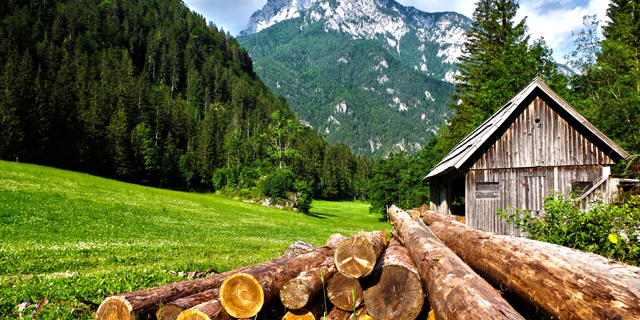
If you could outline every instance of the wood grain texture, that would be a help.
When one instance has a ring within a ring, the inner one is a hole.
[[[299,309],[304,307],[318,295],[323,289],[323,285],[326,286],[331,278],[337,271],[333,257],[328,257],[322,264],[315,268],[300,273],[300,275],[283,285],[279,293],[280,300],[285,307],[289,309]]]
[[[364,300],[368,312],[375,320],[413,320],[419,315],[422,309],[425,296],[418,271],[407,249],[394,238],[380,257],[371,275],[362,279]]]
[[[376,231],[367,233],[363,232],[350,236],[339,244],[335,250],[335,254],[334,259],[339,272],[354,278],[364,277],[370,274],[385,246],[385,239],[382,232]]]
[[[394,222],[399,234],[404,240],[411,256],[421,274],[424,287],[428,294],[430,304],[433,309],[436,319],[523,319],[501,296],[499,292],[477,274],[438,239],[424,224],[420,219],[410,217],[407,213],[392,205],[388,212],[389,216]]]
[[[360,283],[358,279],[352,278],[338,272],[330,280],[327,289],[327,295],[329,299],[333,304],[333,305],[342,310],[352,311],[362,303],[363,299],[363,291]],[[355,302],[353,298],[355,292]]]
[[[558,319],[640,319],[640,268],[620,263],[597,255],[538,241],[493,234],[461,224],[447,217],[431,211],[425,211],[423,215],[431,231],[478,273],[498,287],[529,302],[533,309],[539,309],[544,315]]]
[[[120,294],[105,299],[98,309],[96,313],[95,319],[110,319],[135,320],[136,317],[143,317],[153,316],[159,308],[159,305],[164,304],[198,293],[215,288],[219,288],[224,281],[230,276],[234,274],[244,272],[258,266],[266,265],[284,261],[303,252],[313,249],[315,246],[309,243],[300,241],[291,245],[284,255],[258,264],[245,267],[219,274],[212,275],[207,277],[193,280],[186,280],[148,289]]]

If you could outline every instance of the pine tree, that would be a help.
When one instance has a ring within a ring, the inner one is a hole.
[[[552,80],[560,85],[552,85],[552,87],[560,87],[565,83],[555,72],[556,68],[549,49],[542,38],[528,46],[529,38],[525,19],[517,23],[514,20],[519,6],[517,0],[479,0],[473,16],[474,20],[471,29],[467,31],[467,40],[463,54],[459,61],[460,74],[456,76],[455,90],[451,97],[454,102],[447,105],[455,112],[448,126],[441,128],[435,150],[440,150],[442,157],[458,142],[490,116],[512,97],[529,83],[536,76]]]
[[[611,21],[603,30],[604,39],[600,43],[600,50],[595,53],[596,59],[595,64],[587,65],[582,75],[576,76],[573,81],[576,94],[579,98],[576,103],[592,123],[627,151],[634,153],[640,152],[640,17],[640,0],[613,0],[610,4],[607,15]]]

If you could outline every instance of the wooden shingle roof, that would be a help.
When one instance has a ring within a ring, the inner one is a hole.
[[[571,117],[580,124],[602,143],[610,148],[613,156],[622,159],[629,157],[629,154],[596,128],[581,114],[545,84],[540,78],[536,77],[534,80],[489,118],[456,145],[449,154],[446,155],[423,180],[424,181],[437,176],[445,174],[451,171],[463,168],[467,162],[490,138],[494,133],[504,126],[510,125],[507,120],[517,110],[519,106],[533,94],[535,89],[539,89],[551,99]]]

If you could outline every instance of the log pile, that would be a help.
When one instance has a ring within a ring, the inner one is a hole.
[[[469,227],[451,217],[437,214],[425,206],[406,212],[392,205],[387,212],[396,230],[389,240],[384,232],[363,232],[346,237],[339,234],[332,235],[322,248],[302,242],[295,242],[283,256],[254,265],[200,279],[183,281],[145,290],[125,293],[107,298],[99,307],[95,319],[109,319],[214,320],[243,319],[266,320],[329,320],[504,319],[640,319],[640,269],[571,249],[524,239],[496,235]],[[511,301],[523,302],[530,308],[512,307]]]

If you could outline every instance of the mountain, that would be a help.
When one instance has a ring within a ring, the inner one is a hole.
[[[50,0],[9,0],[0,2],[0,131],[0,159],[40,164],[90,173],[148,185],[188,190],[251,189],[260,186],[264,192],[280,195],[285,191],[312,192],[314,196],[335,199],[362,196],[371,163],[355,156],[344,144],[329,145],[313,130],[298,125],[299,120],[283,100],[275,96],[256,75],[249,55],[236,41],[199,15],[189,10],[181,0]]]
[[[450,111],[446,104],[453,89],[452,81],[456,71],[455,61],[462,51],[465,31],[470,27],[471,19],[453,12],[427,13],[391,0],[269,0],[263,8],[252,15],[246,29],[241,32],[237,40],[250,54],[254,62],[254,70],[274,93],[285,97],[292,109],[304,123],[323,134],[328,142],[343,141],[358,153],[373,157],[386,157],[390,152],[403,150],[415,154],[437,131]]]

